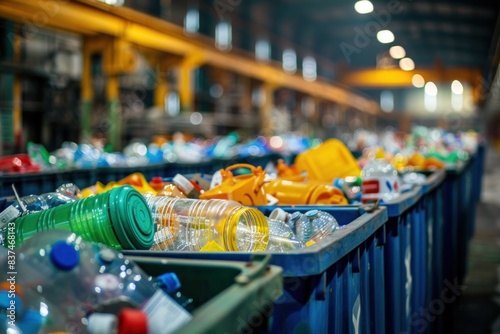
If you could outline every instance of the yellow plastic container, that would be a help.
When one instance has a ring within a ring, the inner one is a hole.
[[[318,204],[332,205],[339,204],[339,205],[348,204],[348,202],[341,190],[333,186],[327,184],[316,182],[297,182],[286,180],[274,180],[265,186],[265,192],[271,195],[278,199],[278,205],[300,205],[307,204],[311,205]]]
[[[287,180],[292,181],[302,181],[302,182],[307,180],[307,174],[305,173],[301,173],[301,171],[294,165],[289,166],[285,163],[283,159],[279,159],[276,166],[277,171],[277,175],[279,179]]]
[[[336,178],[342,178],[350,176],[360,176],[361,171],[355,158],[349,150],[340,140],[334,139],[329,139],[319,146],[304,152],[300,154],[296,157],[295,164],[298,169],[302,171],[307,171],[308,175],[308,180],[313,181],[319,181],[327,183],[331,182]]]
[[[82,190],[82,198],[84,198],[108,191],[114,188],[124,185],[130,185],[142,194],[147,194],[156,195],[157,191],[151,186],[145,178],[143,174],[137,172],[127,176],[123,179],[116,182],[111,182],[105,185],[100,182],[98,182],[93,186],[86,188]]]
[[[222,178],[222,182],[220,185],[209,190],[200,195],[200,199],[219,199],[232,200],[248,206],[263,205],[267,205],[267,198],[264,190],[264,186],[266,174],[262,167],[257,167],[247,164],[236,164],[226,168],[225,170],[220,170]],[[251,170],[251,174],[245,174],[236,176],[235,177],[231,171],[239,168],[243,168]]]

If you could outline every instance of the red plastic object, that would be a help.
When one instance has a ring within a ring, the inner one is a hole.
[[[27,154],[19,154],[15,155],[7,156],[0,158],[0,172],[15,173],[38,172],[41,170],[40,166],[36,164],[33,164],[30,158]]]
[[[127,308],[122,310],[119,314],[118,319],[118,327],[117,334],[143,334],[148,333],[147,318],[146,314],[142,310],[129,309]]]

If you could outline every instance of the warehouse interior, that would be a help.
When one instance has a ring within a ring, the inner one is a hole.
[[[389,128],[408,133],[416,126],[443,129],[450,132],[477,131],[487,149],[481,198],[476,210],[476,228],[469,250],[464,294],[460,297],[450,333],[500,333],[500,2],[487,0],[358,0],[39,0],[2,0],[0,4],[0,157],[27,153],[29,143],[41,144],[51,153],[69,142],[91,144],[121,152],[134,143],[167,142],[180,133],[187,139],[208,140],[237,133],[240,140],[283,137],[291,133],[321,141],[336,137],[348,143],[359,129],[382,133]]]

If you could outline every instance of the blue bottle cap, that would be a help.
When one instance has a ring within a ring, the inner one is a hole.
[[[291,221],[295,221],[299,219],[301,215],[301,213],[297,211],[293,213],[290,218]]]
[[[70,271],[79,264],[79,254],[77,250],[76,250],[74,246],[69,244],[64,241],[58,241],[52,245],[52,249],[50,253],[50,258],[53,264],[59,269],[66,271]]]
[[[345,182],[344,179],[340,178],[336,178],[333,183],[333,186],[338,188],[341,189],[342,189],[343,186]]]
[[[22,331],[24,333],[38,333],[43,321],[43,319],[39,311],[38,311],[27,309],[23,314],[21,321],[16,321],[16,323]]]
[[[311,210],[305,213],[305,214],[308,218],[312,218],[316,217],[319,213],[319,211],[317,210]]]
[[[174,293],[180,289],[181,285],[180,281],[175,273],[166,273],[157,277],[157,281],[162,290],[168,294],[170,294]]]

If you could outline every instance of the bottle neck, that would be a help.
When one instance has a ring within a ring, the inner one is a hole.
[[[269,239],[269,229],[266,218],[261,212],[256,209],[247,207],[234,207],[228,213],[224,225],[223,239],[225,249],[229,251],[266,251]],[[241,249],[238,245],[238,241],[242,242],[242,239],[244,241],[245,249]]]

